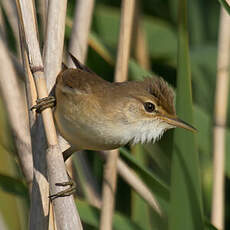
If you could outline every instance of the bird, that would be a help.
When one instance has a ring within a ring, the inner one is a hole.
[[[194,132],[198,131],[194,127],[179,118],[176,113],[174,102],[175,95],[173,90],[163,78],[154,76],[146,78],[142,81],[110,82],[103,79],[86,66],[81,63],[70,53],[69,53],[72,60],[77,68],[68,68],[63,62],[62,69],[58,75],[54,86],[48,98],[37,99],[37,104],[31,108],[39,112],[49,107],[53,107],[54,120],[58,131],[63,138],[70,143],[71,149],[63,152],[63,157],[65,162],[74,152],[81,150],[94,150],[98,151],[115,149],[127,144],[131,144],[155,142],[161,138],[165,131],[178,127]],[[73,180],[69,177],[70,181],[62,183],[56,183],[57,186],[63,186],[70,185],[71,187],[58,193],[48,196],[52,200],[61,196],[71,195],[75,188]]]
[[[155,142],[160,139],[166,130],[178,127],[194,132],[197,130],[194,127],[179,118],[176,114],[174,102],[174,90],[160,77],[152,77],[146,78],[142,81],[110,82],[103,79],[86,66],[82,64],[70,53],[70,55],[76,67],[72,68],[64,67],[57,77],[56,83],[54,89],[56,104],[54,111],[54,116],[56,125],[59,132],[76,150],[110,150],[115,149],[130,143],[131,144]]]

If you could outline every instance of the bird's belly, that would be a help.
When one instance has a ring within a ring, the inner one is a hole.
[[[117,148],[121,146],[119,139],[113,136],[111,136],[112,132],[112,130],[108,132],[104,132],[104,127],[100,125],[102,124],[97,124],[96,122],[93,124],[88,124],[88,122],[82,122],[82,120],[74,119],[67,119],[64,115],[63,117],[62,113],[55,112],[55,120],[57,128],[60,133],[71,145],[76,147],[77,149],[86,150],[86,149],[91,150],[109,150]]]

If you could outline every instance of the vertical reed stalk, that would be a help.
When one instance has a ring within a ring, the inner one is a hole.
[[[88,38],[92,19],[94,4],[94,0],[78,0],[75,8],[74,19],[72,25],[72,30],[71,34],[69,50],[81,63],[85,63],[86,58],[87,54],[88,42]],[[74,162],[78,163],[78,168],[77,166],[78,172],[83,176],[79,179],[84,178],[83,187],[86,194],[87,199],[89,203],[97,207],[101,207],[101,199],[98,190],[97,184],[95,183],[95,179],[89,166],[88,165],[84,155],[82,152],[79,152],[76,157],[77,157],[77,161]],[[68,56],[68,65],[74,68],[73,62],[71,60]]]
[[[48,229],[48,223],[49,205],[49,201],[47,198],[49,194],[49,187],[47,179],[46,170],[45,147],[40,145],[43,143],[37,138],[37,129],[39,126],[39,122],[36,123],[36,113],[33,111],[29,111],[29,120],[32,142],[33,166],[33,179],[31,199],[31,203],[29,217],[29,229],[37,230],[42,229]],[[28,108],[30,108],[34,105],[37,98],[37,94],[35,85],[29,64],[29,59],[27,53],[24,36],[22,20],[19,11],[20,9],[17,1],[18,15],[18,23],[20,35],[21,50],[23,62],[25,76],[25,82]]]
[[[75,5],[74,21],[72,29],[72,33],[71,36],[69,49],[80,62],[85,63],[85,60],[87,55],[88,41],[88,37],[90,29],[93,12],[94,4],[94,0],[78,0],[76,6]],[[70,58],[68,61],[71,66],[74,67],[72,61],[71,63]]]
[[[162,215],[162,212],[158,203],[156,199],[148,188],[143,182],[136,174],[133,170],[128,167],[121,159],[118,159],[117,162],[117,169],[120,175],[137,193],[138,194],[160,215]]]
[[[134,38],[134,44],[133,44],[135,59],[136,57],[137,61],[140,65],[141,66],[147,70],[149,70],[151,66],[150,61],[147,44],[146,36],[144,28],[143,29],[142,17],[140,6],[140,1],[138,0],[135,9],[134,26],[134,32],[133,30]]]
[[[60,1],[50,0],[48,6],[48,11],[46,25],[46,32],[45,36],[44,59],[44,71],[48,88],[48,92],[50,92],[54,85],[56,80],[56,77],[60,71],[62,59],[63,47],[64,41],[65,21],[67,1]],[[70,209],[72,209],[68,215],[67,213],[66,219],[61,223],[60,223],[56,213],[59,211],[54,205],[55,219],[59,228],[61,224],[63,228],[67,228],[70,216],[72,211],[75,216],[72,218],[76,218],[77,222],[73,221],[70,228],[74,228],[76,225],[79,229],[82,228],[78,214],[74,205],[73,199],[71,199],[69,204],[71,205]],[[53,166],[52,162],[53,162],[54,154],[47,155],[48,171],[48,177],[50,182],[52,183],[53,172],[55,173],[52,168]],[[50,212],[51,216],[53,210],[51,206]],[[62,212],[66,209],[63,205]],[[49,163],[50,167],[53,170],[49,170]],[[62,203],[58,204],[60,209],[61,204]],[[55,224],[55,222],[52,223]]]
[[[2,40],[6,41],[5,35],[6,35],[5,23],[4,22],[3,15],[3,11],[1,7],[0,8],[0,31]]]
[[[118,49],[117,59],[115,73],[115,81],[120,82],[125,81],[127,78],[128,68],[128,64],[130,49],[132,30],[132,26],[134,15],[135,4],[135,0],[123,0],[122,2],[120,31]],[[100,230],[108,230],[112,229],[112,220],[114,208],[115,201],[115,197],[117,174],[117,162],[119,155],[119,150],[113,150],[108,153],[104,170],[103,191],[102,206],[100,224]]]
[[[129,184],[131,188],[137,192],[149,205],[150,206],[160,215],[162,215],[162,212],[157,200],[153,194],[149,189],[143,182],[135,172],[135,171],[128,166],[122,159],[118,158],[117,163],[117,170],[119,174],[124,180],[128,184]],[[100,155],[104,158],[106,158],[106,152],[100,152]]]
[[[17,16],[16,8],[16,4],[14,0],[9,0],[5,1],[1,1],[2,8],[4,9],[5,13],[8,17],[6,18],[8,19],[13,32],[14,37],[16,42],[16,47],[18,55],[20,54],[20,41],[19,37],[18,24],[16,14]]]
[[[27,44],[27,53],[29,60],[30,67],[33,73],[35,83],[38,95],[38,98],[43,98],[48,96],[48,92],[46,87],[46,83],[43,71],[43,65],[40,51],[36,32],[36,28],[35,21],[33,13],[33,5],[32,1],[17,0],[18,6],[18,12],[20,17],[20,21],[23,26],[23,30],[26,46]],[[55,185],[55,183],[60,182],[64,182],[68,180],[62,155],[58,142],[51,109],[49,108],[42,111],[42,116],[48,147],[47,152],[46,150],[48,174],[50,186],[50,193],[55,194],[63,189]],[[79,217],[75,206],[74,201],[72,196],[67,196],[69,197],[57,198],[53,201],[55,216],[57,224],[57,229],[82,229]],[[55,7],[64,7],[65,12],[65,5],[59,5],[60,1],[53,0],[49,2],[50,6],[49,8],[50,12],[55,11]],[[67,2],[62,2],[64,4]],[[62,24],[60,22],[60,27]]]
[[[85,156],[85,153],[81,151],[80,151],[73,157],[76,157],[75,166],[77,165],[78,175],[79,175],[79,179],[81,183],[88,202],[92,205],[98,208],[102,207],[101,206],[101,196],[99,188],[97,181],[92,172],[92,169],[91,169]]]
[[[229,26],[230,22],[230,17],[224,8],[221,7],[220,21],[219,34],[218,49],[217,70],[216,89],[214,118],[215,116],[215,124],[213,128],[213,158],[214,156],[213,163],[213,184],[212,207],[212,211],[211,218],[212,224],[216,226],[218,229],[223,230],[224,228],[224,172],[225,138],[226,126],[227,104],[228,97],[229,91],[229,81],[230,47],[230,30]]]
[[[8,229],[5,223],[2,215],[1,214],[0,212],[0,229],[3,230],[7,230]]]
[[[44,50],[44,72],[46,79],[47,84],[48,92],[50,92],[54,85],[56,80],[56,78],[61,69],[62,57],[64,40],[65,22],[66,10],[67,4],[67,0],[60,1],[54,0],[50,0],[48,4],[48,12],[47,17],[46,34]]]
[[[46,30],[47,16],[48,4],[48,0],[39,0],[38,3],[38,12],[40,16],[41,23],[41,27],[43,39],[45,38],[46,34]]]
[[[26,111],[26,107],[25,102],[23,99],[22,92],[19,85],[17,80],[17,76],[15,72],[5,45],[0,31],[0,51],[1,49],[0,56],[1,69],[0,78],[0,86],[1,92],[3,96],[10,122],[17,149],[18,156],[21,167],[24,174],[27,182],[31,189],[31,185],[33,177],[33,168],[32,157],[31,140],[29,130],[28,117]]]

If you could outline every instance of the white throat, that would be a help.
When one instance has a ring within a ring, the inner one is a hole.
[[[144,144],[145,143],[153,142],[153,143],[161,138],[164,132],[169,129],[173,128],[175,127],[171,125],[158,119],[154,119],[156,120],[148,121],[142,121],[135,123],[135,125],[130,126],[125,130],[121,131],[123,132],[122,142],[127,143],[135,144],[140,143]]]

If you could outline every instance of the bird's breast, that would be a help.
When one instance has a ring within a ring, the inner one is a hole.
[[[84,111],[80,108],[75,105],[71,105],[67,106],[66,104],[58,105],[58,103],[54,113],[55,121],[56,125],[61,135],[72,145],[79,149],[100,150],[105,150],[114,149],[120,147],[122,138],[120,136],[122,132],[116,131],[116,125],[113,121],[109,121],[96,111],[96,108],[91,108],[88,112]]]

